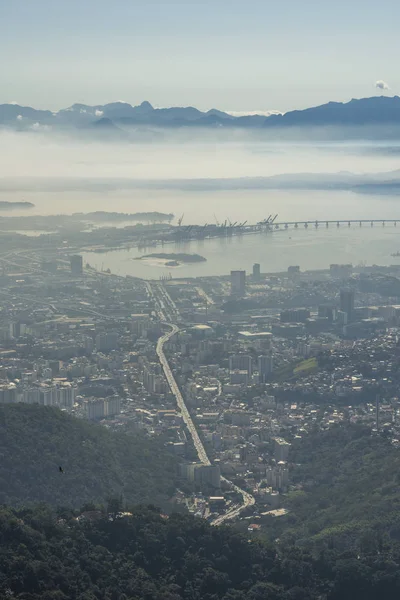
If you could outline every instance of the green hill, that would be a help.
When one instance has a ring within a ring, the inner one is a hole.
[[[238,534],[230,527],[212,527],[206,521],[192,517],[174,514],[165,519],[154,506],[132,508],[130,514],[110,516],[100,511],[72,514],[65,510],[56,514],[43,505],[29,509],[14,510],[0,506],[0,598],[24,600],[334,600],[398,600],[400,589],[400,554],[394,547],[387,553],[363,555],[330,553],[316,557],[306,551],[292,548],[282,550]]]
[[[0,503],[14,505],[41,502],[57,505],[78,507],[89,501],[106,502],[108,498],[122,495],[125,500],[132,503],[150,502],[163,506],[175,490],[177,472],[175,459],[167,450],[161,441],[148,439],[141,431],[131,434],[113,432],[102,426],[89,423],[66,414],[55,408],[21,404],[0,405]],[[65,473],[59,473],[59,466],[63,467]]]
[[[282,578],[282,569],[272,550],[254,545],[250,546],[246,540],[227,528],[213,528],[203,520],[175,515],[168,519],[162,518],[156,509],[141,507],[133,508],[131,516],[109,520],[106,515],[97,515],[93,512],[81,521],[64,514],[62,519],[58,519],[44,506],[29,510],[13,511],[5,507],[0,509],[0,597],[24,600],[184,600],[290,600],[285,594],[285,587],[292,588],[290,577]],[[293,600],[304,600],[318,597],[311,593],[293,596]]]
[[[357,425],[337,425],[326,431],[315,432],[294,443],[289,459],[295,465],[291,472],[292,481],[301,488],[288,494],[285,504],[291,511],[286,517],[273,524],[274,535],[282,535],[282,541],[291,541],[300,544],[313,544],[321,547],[360,548],[365,544],[380,548],[385,539],[391,543],[400,540],[400,450],[392,445],[385,436],[372,434],[369,428]]]

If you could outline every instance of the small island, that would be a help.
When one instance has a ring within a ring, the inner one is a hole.
[[[202,256],[197,254],[175,253],[151,253],[153,254],[144,255],[140,257],[135,258],[134,260],[146,260],[157,259],[165,262],[165,266],[174,267],[178,266],[183,263],[193,263],[206,262],[206,258]]]
[[[0,201],[0,210],[4,210],[23,209],[29,209],[34,207],[35,206],[33,203],[24,201],[18,202]]]

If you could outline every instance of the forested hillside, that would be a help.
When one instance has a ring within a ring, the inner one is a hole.
[[[24,505],[28,503],[45,502],[54,505],[77,507],[89,501],[105,503],[110,496],[121,496],[130,503],[153,502],[165,507],[168,498],[172,496],[175,488],[177,468],[175,459],[160,441],[147,439],[143,433],[137,432],[131,434],[115,433],[102,426],[89,423],[66,414],[55,408],[21,404],[13,405],[0,405],[0,503],[14,505]],[[64,473],[59,473],[59,465],[64,469]]]
[[[161,515],[156,508],[136,507],[129,516],[119,517],[93,512],[79,519],[64,511],[58,517],[45,507],[41,506],[34,509],[15,511],[3,507],[0,511],[0,597],[22,600],[302,600],[397,600],[400,592],[399,553],[392,549],[390,554],[356,556],[349,552],[340,554],[327,551],[313,556],[303,550],[285,549],[248,540],[227,527],[217,528],[191,516],[173,515],[169,518]]]
[[[326,547],[361,549],[365,546],[377,549],[400,538],[400,450],[382,435],[373,434],[370,429],[359,425],[336,425],[326,431],[315,432],[294,443],[290,456],[293,467],[291,471],[292,482],[299,485],[299,489],[288,494],[285,504],[290,511],[287,516],[271,524],[271,533],[282,536],[282,541]]]
[[[158,499],[164,501],[173,487],[174,462],[161,447],[143,437],[112,433],[105,428],[77,420],[50,408],[11,405],[0,407],[0,489],[2,502],[9,498],[20,508],[0,507],[0,599],[39,600],[374,600],[397,600],[400,596],[400,539],[398,489],[399,451],[386,440],[361,427],[340,425],[326,432],[316,432],[295,443],[291,453],[293,479],[299,488],[289,493],[285,503],[291,512],[284,518],[270,518],[265,528],[269,542],[246,531],[242,535],[233,527],[212,527],[205,521],[188,515],[164,514],[155,505]],[[121,492],[124,498],[153,497],[152,506],[136,506],[119,500]],[[75,508],[80,500],[89,502],[80,511]],[[50,498],[52,505],[31,503]],[[63,466],[65,474],[59,472],[59,465]]]

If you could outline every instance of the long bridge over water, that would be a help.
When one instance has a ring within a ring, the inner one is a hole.
[[[302,226],[306,228],[313,226],[317,228],[324,225],[327,229],[331,225],[338,227],[342,225],[350,227],[353,225],[357,225],[361,227],[366,224],[372,227],[376,224],[380,224],[384,227],[387,223],[396,227],[397,223],[400,219],[344,219],[334,220],[316,220],[294,221],[270,222],[263,222],[259,223],[255,226],[249,226],[252,227],[258,227],[262,230],[282,229],[281,228],[287,229],[290,227],[297,228]]]
[[[357,227],[392,226],[397,227],[397,222],[400,223],[400,219],[384,219],[380,218],[376,219],[334,219],[290,220],[277,221],[278,215],[271,216],[254,224],[248,224],[246,221],[242,223],[226,221],[222,223],[199,225],[190,225],[182,226],[180,220],[177,226],[171,226],[171,228],[162,232],[155,233],[151,233],[140,241],[139,247],[143,247],[154,246],[170,242],[186,242],[200,240],[237,236],[249,234],[264,233],[268,234],[280,230],[317,228],[342,227]]]
[[[328,228],[332,226],[338,228],[342,226],[350,227],[355,226],[362,227],[363,225],[373,227],[377,225],[383,226],[390,225],[396,227],[400,219],[330,219],[296,220],[276,221],[278,214],[273,218],[270,216],[266,219],[255,224],[241,223],[226,223],[218,224],[192,225],[184,227],[179,226],[174,228],[174,233],[178,239],[187,237],[191,238],[196,237],[204,238],[209,237],[219,237],[249,233],[266,232],[272,232],[276,230],[295,228],[293,229],[314,227],[315,228],[323,227]]]

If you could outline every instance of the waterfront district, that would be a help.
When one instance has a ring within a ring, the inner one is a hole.
[[[399,411],[400,349],[398,336],[400,323],[400,267],[356,267],[349,265],[330,265],[325,271],[309,272],[290,265],[285,273],[263,274],[261,257],[250,272],[234,271],[222,277],[146,281],[97,271],[84,264],[81,256],[64,249],[8,250],[1,254],[1,323],[0,402],[51,405],[115,430],[143,430],[149,437],[164,436],[166,449],[178,458],[181,479],[191,482],[191,492],[177,491],[172,501],[216,525],[229,521],[248,519],[248,530],[262,527],[263,517],[285,515],[285,495],[302,485],[291,481],[290,447],[315,429],[326,429],[340,422],[359,422],[370,427],[371,435],[387,435],[395,446],[400,443]]]

